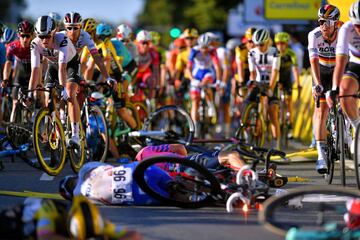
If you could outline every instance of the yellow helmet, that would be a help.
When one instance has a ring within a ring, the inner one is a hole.
[[[82,27],[86,32],[90,33],[94,33],[96,30],[97,24],[95,20],[96,19],[91,18],[87,18],[82,21]]]
[[[83,196],[75,196],[73,200],[72,206],[69,212],[68,219],[68,230],[70,235],[72,239],[77,239],[81,240],[100,236],[103,234],[104,228],[104,221],[97,207],[93,204],[87,199]]]
[[[253,34],[256,30],[256,28],[251,27],[247,29],[245,33],[245,37],[247,41],[251,41],[252,39]]]
[[[159,45],[160,43],[161,37],[160,33],[159,33],[155,31],[151,31],[149,32],[152,39],[152,41],[155,45]]]
[[[183,35],[184,38],[188,37],[192,37],[197,38],[199,36],[198,31],[197,29],[193,28],[188,28],[184,30]]]
[[[276,34],[274,39],[275,43],[282,42],[288,43],[290,39],[290,35],[288,33],[284,32],[280,32],[276,33]]]

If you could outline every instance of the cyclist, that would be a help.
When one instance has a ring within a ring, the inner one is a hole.
[[[297,59],[295,52],[288,46],[290,38],[289,34],[285,32],[280,32],[275,35],[274,40],[277,48],[280,54],[281,61],[279,73],[279,83],[281,88],[282,86],[285,96],[285,103],[287,107],[288,112],[285,114],[289,114],[289,118],[291,122],[293,113],[292,108],[292,90],[291,71],[292,71],[298,90],[298,98],[300,95],[300,90],[301,88],[298,68]],[[288,136],[288,138],[292,138],[292,125],[290,121]]]
[[[320,99],[320,107],[315,109],[313,117],[314,130],[318,155],[318,159],[316,165],[316,170],[321,174],[326,173],[327,169],[325,150],[324,148],[326,143],[326,121],[328,114],[328,107],[325,102],[325,92],[331,90],[332,78],[335,65],[335,50],[338,34],[338,26],[337,26],[340,15],[339,9],[335,6],[327,4],[319,8],[318,15],[318,22],[320,26],[308,33],[308,46],[311,69],[313,80],[313,94],[316,99]]]
[[[137,84],[140,86],[144,86],[149,90],[148,97],[151,102],[151,106],[155,106],[155,89],[158,85],[158,82],[160,74],[160,57],[158,53],[155,49],[151,48],[151,40],[152,42],[151,36],[149,32],[145,30],[142,30],[136,35],[137,47],[139,55],[138,72],[136,77],[137,79]]]
[[[199,125],[199,112],[198,112],[200,101],[200,88],[208,84],[212,84],[216,82],[220,77],[220,67],[219,60],[217,56],[216,50],[210,46],[211,40],[207,34],[201,34],[198,39],[198,45],[197,45],[191,49],[188,62],[186,71],[187,71],[191,81],[191,87],[190,91],[192,104],[191,107],[191,116],[194,122],[196,127],[196,132],[198,136],[200,128]],[[211,97],[208,101],[212,101],[214,99]],[[215,110],[214,105],[212,107],[214,112]],[[210,97],[212,92],[209,91]]]
[[[94,202],[109,205],[158,205],[161,203],[142,192],[137,184],[133,179],[133,172],[139,162],[137,161],[119,166],[113,166],[109,164],[94,162],[86,163],[80,170],[78,176],[67,176],[60,181],[59,192],[65,199],[71,200],[74,196],[81,195],[85,196]],[[211,168],[215,168],[219,166],[229,164],[236,169],[241,168],[244,164],[237,152],[225,152],[215,151],[207,153],[197,154],[190,156],[190,160],[196,161],[200,164]],[[184,146],[177,144],[165,145],[146,147],[136,155],[136,159],[140,161],[151,156],[186,156],[186,150]],[[168,187],[172,179],[165,170],[158,166],[154,166],[145,171],[152,187],[160,191],[166,196],[169,190]],[[119,177],[123,180],[117,184]],[[121,192],[118,188],[124,189]]]
[[[165,92],[167,84],[166,83],[166,51],[160,44],[161,37],[159,33],[155,31],[150,31],[151,41],[151,48],[155,50],[157,53],[159,58],[160,66],[159,79],[159,83],[156,87],[159,91],[157,92],[157,96],[162,99],[157,100],[159,101],[164,100],[166,101],[166,92]]]
[[[118,26],[117,31],[117,36],[118,40],[122,41],[124,44],[128,49],[136,63],[138,64],[139,58],[138,51],[136,45],[133,43],[132,38],[133,33],[131,27],[125,24],[122,24]]]
[[[2,87],[6,87],[9,83],[12,68],[12,64],[15,58],[17,63],[16,68],[15,76],[13,85],[17,85],[12,90],[12,110],[10,119],[11,123],[15,121],[14,116],[15,111],[15,107],[17,103],[18,96],[18,92],[20,88],[27,89],[31,73],[31,61],[30,44],[33,38],[34,27],[32,23],[26,20],[18,23],[17,29],[19,40],[14,41],[7,45],[6,57],[6,61],[3,72],[3,78]]]
[[[44,81],[47,83],[58,81],[63,88],[61,95],[64,100],[68,100],[68,105],[69,115],[71,123],[72,135],[68,143],[69,146],[78,148],[80,146],[79,131],[80,111],[76,96],[80,79],[78,74],[79,70],[79,62],[75,47],[65,34],[60,32],[56,32],[55,20],[48,16],[42,16],[38,18],[35,27],[36,36],[30,45],[31,53],[31,75],[29,83],[29,89],[34,89],[37,85],[40,75],[40,65],[41,57],[47,58],[48,62],[47,73]],[[29,92],[29,100],[31,101],[33,94]]]
[[[10,43],[16,40],[17,38],[16,33],[13,29],[6,27],[4,30],[2,37],[2,41],[5,45],[6,46]]]
[[[83,196],[75,196],[73,200],[72,204],[70,205],[62,201],[56,200],[32,198],[26,198],[23,204],[15,206],[11,208],[0,211],[0,232],[1,238],[8,239],[76,239],[82,240],[96,238],[113,239],[125,239],[134,240],[141,239],[141,235],[137,232],[118,226],[106,219],[102,217],[98,208]]]
[[[277,49],[270,45],[271,41],[269,32],[266,29],[260,28],[253,33],[252,40],[255,44],[255,48],[251,49],[248,55],[248,59],[250,75],[250,80],[254,80],[258,83],[264,85],[264,89],[260,89],[257,87],[253,88],[245,101],[254,101],[260,91],[262,95],[266,95],[265,104],[265,108],[269,117],[273,138],[271,145],[280,148],[280,130],[278,113],[279,115],[279,100],[276,95],[277,89],[277,83],[280,66],[280,58]]]
[[[360,228],[360,199],[351,199],[347,201],[346,204],[347,213],[344,214],[344,219],[347,226],[350,230],[359,230]]]

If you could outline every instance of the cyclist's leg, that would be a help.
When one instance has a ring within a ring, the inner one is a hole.
[[[269,119],[271,123],[271,129],[273,137],[276,142],[276,148],[280,149],[280,133],[279,114],[279,100],[276,95],[271,97],[267,97]],[[275,147],[275,146],[271,146],[274,147]]]
[[[21,86],[14,86],[12,90],[12,108],[10,118],[10,122],[15,122],[15,116],[16,106],[18,102],[18,95],[20,87]]]
[[[239,169],[245,165],[245,163],[243,159],[241,159],[241,157],[239,153],[235,151],[220,151],[218,158],[220,165],[229,165],[234,168]]]
[[[80,110],[79,105],[77,99],[77,93],[79,85],[80,79],[79,74],[78,76],[79,68],[79,63],[78,58],[76,55],[67,65],[67,77],[66,90],[69,96],[68,103],[67,102],[68,108],[68,112],[70,119],[72,132],[72,136],[71,141],[76,144],[78,145],[80,140],[79,136],[80,130],[79,124],[80,120]]]
[[[344,75],[341,81],[340,88],[340,96],[345,95],[349,95],[356,94],[359,90],[359,84],[360,76],[358,75],[360,71],[356,71],[352,70],[355,66],[354,65],[356,64],[349,64],[349,68]],[[359,112],[357,102],[358,104],[358,99],[356,98],[350,97],[346,97],[344,98],[340,98],[340,102],[341,106],[345,113],[348,117],[354,129],[355,129],[357,125],[360,121]],[[359,65],[356,66],[359,67]]]

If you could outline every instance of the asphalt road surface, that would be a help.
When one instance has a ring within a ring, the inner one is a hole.
[[[204,239],[209,240],[214,239],[283,239],[266,230],[257,220],[257,214],[256,210],[252,210],[246,218],[240,214],[229,214],[224,207],[216,207],[196,209],[181,209],[173,207],[152,207],[134,206],[114,207],[102,206],[100,208],[103,216],[118,224],[131,228],[136,229],[142,233],[145,239]],[[57,193],[58,184],[62,177],[72,173],[69,165],[67,165],[62,173],[58,176],[54,178],[46,176],[40,171],[32,168],[17,157],[13,163],[9,158],[2,158],[5,168],[0,174],[0,191],[16,191],[20,192],[29,191],[51,193]],[[278,165],[278,173],[291,177],[296,176],[308,179],[308,182],[291,182],[283,188],[285,189],[297,187],[303,185],[326,185],[323,177],[316,173],[315,168],[315,162],[307,162],[305,163],[294,163],[282,165]],[[24,197],[17,197],[0,195],[0,209],[8,207],[23,201]],[[354,174],[352,170],[347,170],[347,179],[351,187],[355,187]],[[339,174],[336,170],[335,175],[334,184],[339,186]],[[338,164],[334,168],[339,169]]]

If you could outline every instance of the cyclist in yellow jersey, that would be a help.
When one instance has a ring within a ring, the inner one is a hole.
[[[177,91],[183,82],[180,79],[184,78],[188,80],[190,79],[190,77],[186,71],[185,71],[189,57],[191,48],[195,46],[197,42],[198,35],[198,31],[194,28],[188,28],[186,29],[185,29],[181,37],[185,39],[186,47],[186,49],[178,54],[176,61],[175,68],[176,68],[175,77],[175,87]]]
[[[62,201],[46,199],[32,198],[25,199],[24,203],[2,211],[0,213],[0,235],[2,239],[70,239],[77,239],[81,240],[90,239],[111,239],[134,240],[141,239],[141,235],[137,232],[118,226],[102,217],[97,207],[83,196],[75,196],[71,206]]]
[[[301,90],[297,60],[297,57],[294,51],[289,47],[289,43],[290,37],[288,33],[284,32],[280,32],[275,35],[275,43],[277,48],[280,53],[281,61],[279,75],[279,81],[280,87],[282,87],[285,94],[285,99],[290,120],[291,122],[293,112],[292,107],[291,99],[292,95],[292,88],[291,71],[292,73],[298,89]],[[292,136],[290,125],[290,130],[288,136],[290,139]],[[300,90],[299,95],[300,97]]]

